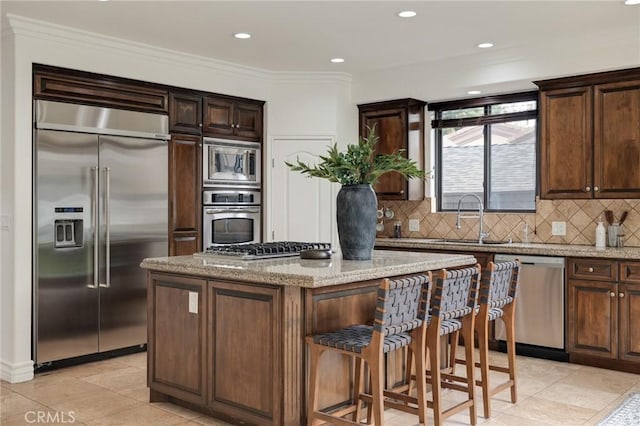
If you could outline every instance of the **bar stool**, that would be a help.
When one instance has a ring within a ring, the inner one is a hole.
[[[433,408],[435,425],[441,426],[444,419],[461,411],[465,408],[469,408],[470,424],[475,425],[477,421],[474,382],[474,332],[475,312],[481,269],[478,263],[475,267],[453,270],[442,270],[437,276],[431,303],[430,322],[427,328],[427,335],[426,340],[430,371],[427,372],[427,383],[431,384],[433,400],[427,404]],[[441,371],[441,336],[452,335],[457,338],[460,330],[464,339],[467,364],[467,377],[456,376],[454,371],[448,373]],[[442,388],[449,388],[467,393],[467,399],[443,410],[441,396]]]
[[[517,260],[497,263],[490,262],[488,268],[483,272],[482,277],[479,300],[480,304],[475,323],[475,329],[478,335],[480,362],[474,364],[481,369],[481,379],[475,383],[482,387],[484,411],[484,417],[489,419],[491,412],[490,397],[510,387],[511,403],[517,402],[517,391],[515,357],[515,313],[517,290],[520,268],[520,262]],[[505,325],[508,360],[508,368],[489,364],[488,347],[488,337],[489,323],[501,317]],[[509,374],[509,380],[491,388],[489,380],[489,370]],[[455,363],[468,363],[464,360],[456,358],[456,352],[457,340],[454,335],[451,351],[451,367],[455,370]]]
[[[426,314],[431,292],[431,274],[419,275],[392,280],[384,279],[379,287],[373,326],[361,325],[353,325],[337,331],[305,337],[310,353],[309,400],[307,422],[308,426],[317,425],[327,421],[336,424],[359,425],[362,398],[371,403],[372,412],[376,426],[383,426],[384,396],[384,354],[409,346],[417,353],[423,353],[424,341],[426,333]],[[334,351],[356,358],[353,404],[332,413],[318,411],[318,366],[321,355],[327,350]],[[420,365],[422,373],[418,379],[422,384],[417,386],[418,415],[420,422],[426,421],[426,406],[424,365]],[[371,377],[371,396],[361,395],[362,362],[368,363]],[[353,413],[353,420],[342,418]]]

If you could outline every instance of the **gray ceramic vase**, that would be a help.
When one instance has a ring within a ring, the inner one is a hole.
[[[370,260],[375,242],[377,215],[377,201],[375,193],[371,185],[365,184],[342,186],[337,195],[336,205],[337,209],[337,221],[339,240],[343,259],[350,260]]]

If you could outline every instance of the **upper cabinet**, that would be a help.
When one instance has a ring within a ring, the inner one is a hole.
[[[230,139],[235,139],[260,142],[263,136],[263,101],[212,95],[203,96],[197,93],[181,92],[171,92],[170,99],[170,126],[171,132],[200,135]]]
[[[424,167],[424,110],[426,102],[413,99],[396,100],[359,105],[359,130],[360,136],[365,137],[370,129],[375,128],[376,133],[379,137],[376,152],[384,154],[388,154],[404,149],[405,154],[416,162],[420,167]],[[395,172],[391,172],[382,176],[374,188],[379,200],[420,200],[424,198],[424,181],[417,179],[407,180]]]
[[[550,199],[640,198],[640,169],[636,166],[640,160],[640,68],[535,82],[540,88],[540,197]]]
[[[602,84],[594,86],[594,186],[596,198],[640,198],[640,138],[640,70],[636,80],[625,82]]]
[[[202,131],[202,97],[197,94],[193,94],[182,92],[172,92],[170,94],[169,110],[170,128],[171,133],[177,133],[201,135]]]
[[[33,94],[34,98],[63,102],[81,103],[98,106],[164,114],[168,113],[168,93],[166,89],[153,84],[120,78],[58,68],[41,65],[34,65],[33,72]]]
[[[263,135],[263,108],[264,102],[251,100],[218,96],[206,96],[204,100],[203,133],[206,136],[219,137],[230,139],[235,139],[261,142]]]

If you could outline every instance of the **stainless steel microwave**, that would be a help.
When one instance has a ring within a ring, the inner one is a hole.
[[[203,138],[203,187],[247,188],[260,188],[261,171],[261,147],[260,143],[212,138]]]

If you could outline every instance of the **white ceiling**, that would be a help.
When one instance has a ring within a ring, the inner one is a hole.
[[[502,51],[516,59],[533,46],[544,46],[566,37],[574,38],[636,27],[640,37],[640,6],[625,6],[622,0],[588,1],[379,1],[168,1],[22,1],[1,1],[2,14],[9,13],[188,53],[274,71],[342,71],[350,73],[360,73],[465,56],[474,56],[481,62],[484,55],[475,47],[477,43],[488,41],[495,43],[492,54]],[[418,13],[416,18],[402,19],[396,16],[397,11],[411,9]],[[254,36],[249,40],[236,40],[231,35],[237,32],[249,32]],[[333,64],[328,61],[333,57],[345,57],[345,64]]]

